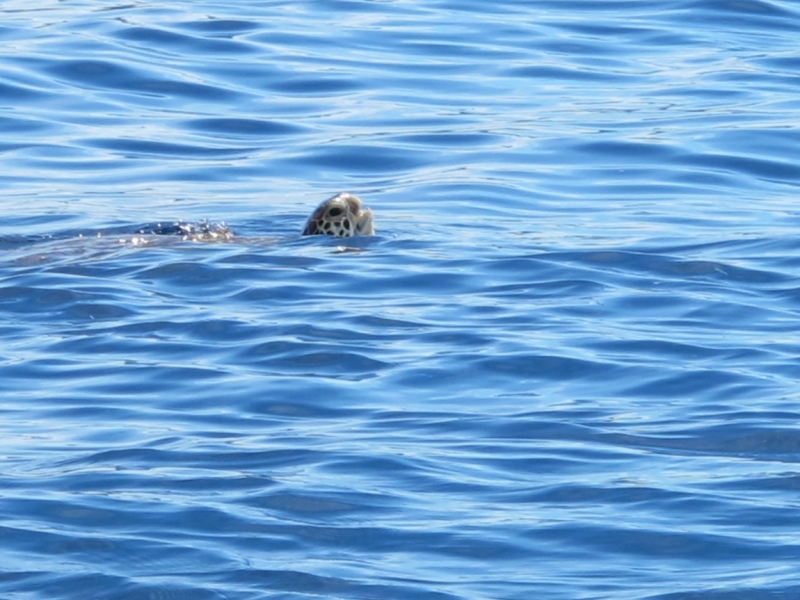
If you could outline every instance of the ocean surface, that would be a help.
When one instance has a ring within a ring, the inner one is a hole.
[[[800,4],[787,0],[405,0],[195,1],[5,0],[0,8],[0,598],[11,600],[202,600],[309,599],[400,600],[792,600],[800,597]],[[357,194],[373,211],[377,235],[343,240],[298,235],[316,204],[341,190]],[[133,235],[144,223],[227,222],[234,240],[203,243],[174,237]]]

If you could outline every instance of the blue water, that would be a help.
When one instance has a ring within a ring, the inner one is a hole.
[[[502,599],[751,600],[800,598],[800,4],[787,0],[574,0],[194,1],[109,3],[96,0],[7,0],[0,7],[0,597],[6,599]],[[349,241],[298,236],[306,217],[321,200],[343,189],[359,195],[374,212],[377,236]],[[230,243],[200,243],[169,238],[138,245],[127,234],[146,222],[203,219],[225,221],[239,236]]]

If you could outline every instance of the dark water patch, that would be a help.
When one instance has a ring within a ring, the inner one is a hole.
[[[528,78],[533,79],[551,81],[565,80],[570,81],[604,81],[609,83],[623,80],[626,78],[625,74],[586,68],[571,68],[555,66],[548,66],[539,65],[535,66],[525,66],[511,67],[506,70],[505,74],[510,77]]]
[[[227,41],[213,38],[182,34],[154,27],[129,27],[115,33],[115,38],[132,42],[146,46],[150,50],[158,49],[171,52],[194,52],[206,55],[239,55],[251,53],[256,50],[240,40],[234,41]]]
[[[677,257],[621,251],[598,251],[575,254],[543,254],[535,256],[537,260],[554,260],[568,263],[572,262],[603,270],[607,273],[611,272],[651,275],[661,278],[713,280],[744,283],[752,285],[773,284],[786,281],[786,275],[780,273],[761,271],[713,261],[681,259]]]
[[[351,92],[362,88],[363,85],[355,81],[343,78],[331,77],[327,76],[323,77],[317,76],[313,77],[309,76],[302,77],[298,76],[289,76],[273,81],[269,87],[276,92],[287,95],[301,95],[306,96],[327,95],[336,93]]]
[[[207,19],[189,21],[177,24],[179,27],[188,30],[197,31],[222,37],[226,37],[259,29],[262,25],[254,21],[210,17],[205,18]]]
[[[715,133],[711,139],[716,146],[722,148],[736,148],[739,155],[731,158],[735,160],[745,160],[755,158],[774,159],[774,165],[756,165],[752,168],[758,168],[757,175],[767,177],[777,177],[770,173],[764,173],[764,170],[773,170],[784,174],[777,174],[782,179],[796,180],[800,175],[796,166],[788,164],[782,165],[792,148],[796,148],[800,140],[800,133],[782,125],[760,127],[755,125],[746,129],[727,129]],[[734,163],[730,166],[739,173],[751,168],[749,165],[738,165]],[[724,160],[724,157],[710,157],[710,160]],[[704,161],[699,161],[698,166],[705,167]]]
[[[48,98],[48,94],[40,90],[35,89],[23,85],[0,82],[0,105],[10,102],[41,100]]]
[[[12,153],[16,151],[21,150],[28,148],[28,146],[23,144],[8,144],[0,143],[0,153]]]
[[[776,554],[757,541],[743,540],[730,536],[688,531],[681,532],[654,530],[650,532],[643,532],[631,529],[622,524],[607,527],[593,526],[583,527],[570,532],[562,525],[556,525],[537,531],[535,535],[563,543],[567,541],[571,544],[582,544],[596,552],[632,555],[642,555],[654,558],[682,560],[699,552],[711,563],[718,561],[722,555],[730,562],[749,561],[760,558],[765,560]],[[787,557],[793,554],[791,547],[787,547],[780,553]]]
[[[283,373],[300,373],[307,377],[329,377],[357,381],[373,377],[390,366],[390,364],[367,356],[353,348],[349,349],[341,344],[327,346],[319,343],[311,344],[303,344],[287,342],[265,342],[248,349],[246,353],[239,354],[239,359],[243,364],[256,365],[269,371],[277,371]]]
[[[306,520],[313,519],[317,514],[323,519],[328,519],[332,514],[340,518],[352,514],[381,512],[379,507],[388,503],[390,506],[395,503],[379,494],[353,494],[321,495],[317,497],[299,494],[288,491],[258,496],[251,496],[246,501],[247,505],[263,510],[285,514],[290,518],[298,517]]]
[[[277,395],[272,398],[257,399],[246,406],[247,410],[254,415],[276,419],[280,422],[290,422],[294,420],[319,419],[333,420],[337,419],[345,421],[366,418],[364,411],[339,403],[321,403],[316,400],[314,395],[328,393],[324,386],[320,386],[316,389],[312,389],[308,396],[302,398],[298,395],[290,396]]]
[[[787,7],[783,3],[771,2],[760,0],[716,0],[709,3],[688,2],[680,7],[682,15],[691,14],[701,22],[711,22],[715,20],[724,19],[726,23],[742,26],[743,30],[750,31],[759,26],[774,30],[797,31],[800,27],[800,13]]]
[[[628,141],[611,140],[595,141],[578,142],[573,146],[574,150],[595,157],[611,161],[617,166],[628,159],[638,162],[645,160],[661,163],[671,161],[678,153],[676,148],[662,144],[654,143],[640,143]]]
[[[49,73],[57,80],[71,83],[81,88],[115,90],[136,94],[166,98],[191,98],[200,102],[218,102],[235,98],[238,93],[228,89],[170,78],[153,77],[151,68],[146,71],[140,65],[136,68],[123,63],[107,60],[98,60],[52,59],[41,66],[42,70]]]
[[[281,570],[254,569],[241,572],[219,574],[218,581],[225,583],[240,582],[248,589],[258,590],[263,589],[277,590],[297,597],[310,599],[316,596],[335,594],[344,597],[399,597],[423,600],[454,600],[459,597],[435,590],[429,591],[421,591],[415,586],[405,583],[400,578],[391,584],[370,584],[369,580],[357,581],[335,576],[319,576],[299,569]]]
[[[402,150],[378,145],[362,144],[354,145],[350,144],[344,145],[340,144],[336,146],[304,153],[302,159],[305,163],[314,165],[319,168],[341,170],[355,170],[376,173],[394,173],[407,171],[419,166],[423,163],[424,159],[418,152],[413,155]]]
[[[143,75],[127,65],[106,60],[75,60],[65,59],[44,63],[42,67],[56,77],[72,82],[93,87],[101,87],[115,89],[129,89],[132,83],[143,79]]]
[[[0,130],[10,134],[28,134],[36,132],[41,132],[48,129],[54,128],[54,124],[31,119],[20,119],[9,117],[0,117]],[[25,147],[22,145],[12,145],[5,147],[4,150],[12,149],[15,147]],[[4,92],[0,89],[0,98]]]
[[[193,131],[210,134],[216,137],[243,138],[256,137],[270,138],[274,136],[284,136],[297,134],[305,130],[301,126],[280,121],[257,120],[253,119],[219,118],[206,118],[204,119],[194,119],[186,122],[186,128]]]
[[[687,425],[674,429],[662,426],[659,431],[649,435],[613,433],[603,433],[599,438],[611,444],[634,448],[644,447],[661,452],[696,453],[714,457],[736,456],[741,458],[765,461],[787,459],[791,461],[798,451],[798,435],[791,427],[787,428],[776,427],[768,422],[747,425],[737,422],[733,423]]]
[[[236,450],[228,451],[221,455],[209,449],[183,450],[151,448],[123,448],[125,449],[102,450],[64,461],[61,466],[72,468],[94,466],[110,466],[116,469],[134,471],[154,464],[160,468],[177,467],[193,467],[203,470],[207,464],[216,464],[228,472],[277,469],[314,462],[313,457],[317,451],[300,449],[286,450],[282,449],[266,450]],[[160,520],[164,515],[155,515],[153,519]],[[270,485],[267,480],[264,485]]]
[[[759,586],[754,584],[743,587],[719,585],[712,588],[704,586],[696,591],[670,593],[648,596],[646,600],[743,600],[777,600],[800,593],[800,586],[779,587],[767,585]],[[756,573],[753,578],[761,576]]]
[[[769,55],[755,58],[754,62],[763,65],[772,69],[777,69],[787,75],[791,76],[800,74],[800,58],[792,55]]]
[[[628,357],[641,362],[658,361],[662,360],[672,363],[676,360],[687,361],[697,365],[696,361],[703,361],[712,362],[718,359],[722,360],[741,359],[748,360],[757,359],[758,352],[747,349],[719,348],[664,340],[648,339],[646,340],[613,340],[603,341],[593,345],[597,349],[612,356],[621,357]]]
[[[476,389],[479,381],[491,382],[490,389],[500,388],[507,389],[510,385],[515,389],[535,389],[546,382],[559,381],[575,384],[580,380],[600,380],[604,377],[612,377],[615,367],[565,356],[555,356],[543,354],[513,355],[485,358],[469,355],[457,355],[452,351],[420,363],[415,362],[394,369],[392,380],[398,385],[419,390],[432,390],[431,396],[437,396],[435,390],[443,390],[448,396],[455,392],[469,392]]]
[[[451,71],[458,69],[457,64],[462,60],[454,61],[453,58],[463,59],[468,57],[476,61],[511,60],[521,57],[521,53],[505,51],[499,48],[491,48],[480,44],[460,43],[454,40],[448,42],[444,36],[435,41],[430,37],[424,36],[420,39],[416,39],[406,36],[402,43],[403,49],[410,55],[419,55],[431,62],[425,66],[426,71],[437,65],[449,64]]]
[[[756,178],[774,182],[789,183],[795,185],[800,179],[800,169],[797,165],[787,161],[768,160],[761,158],[721,154],[705,154],[683,157],[675,160],[681,164],[696,166],[701,166],[707,169],[717,170],[739,174],[746,173]]]
[[[10,286],[0,288],[0,302],[5,305],[5,310],[14,310],[23,313],[63,314],[63,311],[80,305],[83,301],[87,302],[86,306],[92,305],[97,296],[90,292],[72,289],[68,286],[64,288],[48,287]]]
[[[667,398],[690,395],[702,396],[708,399],[723,399],[730,398],[737,390],[739,386],[749,381],[748,377],[740,374],[717,370],[693,368],[687,365],[684,369],[678,369],[678,372],[671,376],[665,377],[625,390],[626,395],[652,398],[656,397]]]
[[[394,136],[393,141],[400,144],[409,144],[427,146],[440,146],[456,148],[460,148],[478,146],[489,144],[496,144],[503,138],[486,133],[455,133],[443,131],[439,133],[414,134]]]
[[[508,376],[538,379],[542,378],[563,379],[573,381],[577,378],[594,377],[610,377],[612,369],[611,365],[605,365],[568,357],[540,355],[533,354],[531,355],[513,355],[496,357],[481,360],[477,363],[482,368]]]
[[[219,277],[218,270],[212,265],[201,262],[191,262],[176,256],[177,260],[173,262],[164,263],[145,268],[135,275],[138,280],[146,282],[159,282],[178,293],[182,291],[186,293],[199,290],[214,291],[218,293],[225,293],[227,282]]]
[[[245,156],[253,152],[254,148],[224,148],[162,142],[148,140],[95,138],[82,140],[82,144],[91,147],[118,152],[129,158],[133,158],[141,156],[168,157],[184,160],[193,158],[233,158],[239,156]]]
[[[493,295],[507,299],[518,297],[545,299],[551,299],[556,302],[560,301],[565,295],[589,297],[594,297],[603,293],[606,288],[604,284],[593,281],[572,279],[560,281],[543,281],[524,283],[518,283],[495,286],[486,289],[486,294]]]

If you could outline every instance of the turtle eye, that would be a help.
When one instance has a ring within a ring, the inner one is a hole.
[[[328,216],[331,217],[336,217],[340,216],[343,212],[343,209],[340,207],[332,207],[328,212]]]

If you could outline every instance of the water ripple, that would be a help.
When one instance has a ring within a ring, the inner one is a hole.
[[[13,0],[0,7],[0,153],[4,210],[0,219],[0,356],[2,596],[18,598],[415,598],[592,599],[787,598],[797,596],[798,389],[798,284],[797,47],[800,12],[786,0],[613,2],[363,2],[108,4],[47,0],[32,6]],[[374,212],[378,236],[344,240],[300,237],[306,217],[322,199],[343,189],[359,194]],[[213,244],[139,233],[150,223],[225,222],[236,236]]]

